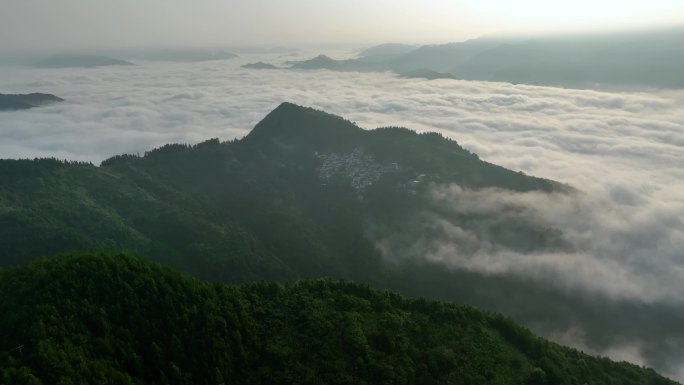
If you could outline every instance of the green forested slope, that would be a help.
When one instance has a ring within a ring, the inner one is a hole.
[[[524,175],[484,162],[455,143],[436,134],[417,134],[406,129],[392,128],[365,131],[339,117],[286,103],[267,116],[245,139],[228,143],[211,140],[195,146],[169,145],[150,151],[143,157],[124,155],[109,159],[100,166],[51,160],[0,160],[0,266],[66,250],[93,248],[136,251],[171,263],[205,278],[233,282],[256,279],[308,277],[326,275],[354,277],[380,259],[370,240],[364,236],[366,221],[397,223],[397,218],[410,216],[424,203],[418,192],[432,182],[455,183],[477,187],[493,186],[515,190],[551,190],[563,187],[553,182]],[[335,169],[335,156],[350,164],[323,180],[320,169],[326,161]],[[372,182],[361,190],[352,187],[352,178],[368,170],[381,170],[366,179]],[[418,187],[408,185],[421,175],[426,178]]]
[[[675,384],[650,370],[600,359],[542,340],[503,317],[463,306],[420,299],[411,300],[389,292],[372,290],[363,285],[323,280],[306,281],[294,284],[258,283],[238,287],[205,283],[140,258],[122,254],[84,253],[60,256],[0,271],[0,384],[264,384],[269,383],[338,384]]]

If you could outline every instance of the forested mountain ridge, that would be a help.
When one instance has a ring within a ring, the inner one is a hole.
[[[285,103],[271,113],[244,139],[228,143],[211,140],[195,146],[169,145],[150,151],[142,157],[126,155],[110,158],[99,166],[50,160],[0,160],[0,224],[0,264],[16,263],[27,258],[78,248],[107,248],[139,251],[160,258],[173,258],[174,263],[195,272],[203,259],[218,257],[208,264],[236,263],[240,266],[207,266],[200,275],[222,280],[232,271],[239,271],[233,279],[273,278],[271,274],[286,278],[327,275],[340,276],[350,252],[332,244],[340,229],[370,256],[377,255],[373,247],[363,236],[363,222],[370,214],[393,215],[394,208],[409,212],[412,204],[420,204],[419,190],[427,187],[430,181],[526,190],[533,189],[549,190],[566,188],[557,183],[524,175],[484,162],[452,141],[435,134],[420,134],[404,129],[391,128],[366,131],[341,118],[318,111]],[[284,255],[291,255],[294,260],[283,263]]]
[[[652,370],[598,358],[542,340],[506,318],[469,307],[421,299],[410,299],[354,283],[318,280],[290,284],[264,283],[232,286],[204,283],[147,260],[124,254],[82,253],[55,257],[0,271],[0,329],[12,333],[0,333],[0,384],[142,384],[203,385],[283,383],[322,384],[623,384],[676,385]]]

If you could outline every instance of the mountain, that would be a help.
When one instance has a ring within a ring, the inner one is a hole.
[[[0,328],[11,333],[0,333],[0,384],[56,384],[79,383],[104,384],[426,384],[635,384],[676,385],[649,369],[590,356],[541,339],[506,318],[469,307],[421,299],[408,299],[396,294],[353,283],[317,280],[288,284],[266,283],[232,286],[205,283],[140,258],[122,254],[87,253],[58,256],[0,272]]]
[[[48,159],[0,161],[1,205],[13,209],[0,212],[0,263],[6,264],[70,249],[102,247],[140,251],[157,258],[169,258],[199,275],[228,281],[257,279],[274,274],[281,277],[344,276],[351,267],[341,246],[351,237],[358,246],[359,258],[380,259],[374,247],[362,234],[366,215],[410,214],[406,209],[422,203],[417,195],[433,181],[450,182],[477,187],[493,186],[524,191],[536,189],[547,191],[566,188],[557,183],[524,175],[485,162],[456,143],[437,134],[419,134],[403,128],[389,128],[367,131],[339,117],[285,102],[268,115],[242,140],[225,143],[212,140],[193,146],[173,144],[150,151],[143,156],[121,155],[104,161],[101,166]],[[242,250],[242,254],[223,250],[228,246]]]
[[[48,105],[51,104],[64,101],[64,100],[52,94],[34,93],[29,94],[0,94],[0,111],[4,111],[21,110]]]
[[[408,52],[392,54],[368,54],[356,59],[327,62],[322,68],[345,71],[393,71],[400,74],[427,70],[454,75],[457,79],[492,81],[576,88],[681,88],[684,83],[684,74],[679,70],[684,64],[684,48],[680,43],[684,37],[684,27],[643,31],[615,33],[598,33],[578,36],[568,35],[522,37],[485,37],[458,43],[423,46]]]
[[[66,54],[62,55],[57,55],[46,58],[34,64],[35,67],[44,68],[91,68],[107,66],[125,66],[134,65],[134,64],[126,61],[112,58],[106,56],[90,55],[77,55]]]
[[[260,62],[253,63],[249,63],[241,66],[242,68],[251,69],[276,69],[280,68],[272,64],[266,63],[259,61]]]
[[[291,68],[294,69],[305,69],[309,70],[322,69],[338,69],[342,68],[342,64],[338,61],[331,58],[325,55],[320,55],[308,60],[294,63]]]
[[[422,69],[433,70],[437,72],[451,72],[457,66],[468,61],[473,56],[494,48],[501,44],[506,40],[483,38],[478,39],[473,39],[462,42],[434,45],[428,45],[420,47],[415,50],[400,56],[393,58],[386,63],[388,69],[400,73]]]
[[[684,356],[683,309],[662,304],[590,296],[513,275],[493,275],[449,267],[427,256],[434,244],[457,245],[454,254],[464,258],[480,258],[468,237],[448,238],[464,233],[486,241],[487,248],[522,253],[547,253],[560,255],[571,250],[560,228],[551,227],[519,213],[515,206],[484,213],[457,210],[442,201],[445,189],[460,196],[470,194],[533,192],[544,194],[582,194],[571,187],[493,165],[441,135],[394,127],[365,130],[346,119],[286,102],[267,115],[245,138],[222,143],[217,138],[192,146],[173,143],[139,155],[118,155],[96,165],[50,159],[0,161],[0,265],[11,265],[69,250],[99,250],[132,251],[174,266],[203,279],[231,283],[271,280],[284,281],[323,277],[353,280],[415,296],[456,301],[500,312],[548,337],[557,337],[557,331],[582,329],[588,348],[599,353],[635,340],[647,364],[668,373],[675,373]]]
[[[418,47],[414,45],[405,44],[389,43],[385,43],[387,44],[382,44],[365,49],[358,54],[362,57],[375,56],[382,56],[399,55],[407,53],[413,51]]]
[[[429,45],[419,47],[409,50],[405,47],[396,50],[392,53],[385,45],[374,47],[362,52],[358,59],[335,60],[323,55],[306,61],[294,62],[292,68],[301,69],[325,69],[343,71],[392,71],[400,74],[418,71],[433,71],[443,73],[453,70],[454,66],[465,62],[474,55],[501,44],[501,40],[481,39],[477,39],[464,42],[439,45]]]

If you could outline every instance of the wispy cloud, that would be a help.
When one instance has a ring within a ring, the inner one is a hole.
[[[646,303],[665,302],[681,305],[684,300],[684,202],[664,202],[647,199],[639,191],[623,187],[608,189],[605,194],[567,193],[548,194],[539,192],[516,193],[495,189],[470,190],[454,186],[433,186],[430,194],[435,208],[416,223],[420,227],[430,227],[429,237],[416,235],[420,230],[408,235],[418,240],[410,250],[387,249],[393,254],[411,254],[453,268],[469,270],[487,275],[516,275],[534,279],[547,286],[556,286],[560,289],[620,300],[632,300]],[[554,246],[522,251],[498,241],[502,236],[497,228],[502,222],[521,225],[531,224],[536,228],[554,232]],[[467,221],[450,219],[455,213],[457,218],[475,218]]]

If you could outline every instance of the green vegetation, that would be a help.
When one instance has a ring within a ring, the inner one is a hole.
[[[227,143],[211,140],[194,146],[168,145],[149,152],[145,156],[123,155],[106,160],[101,166],[53,160],[0,160],[0,265],[10,265],[41,256],[74,249],[98,249],[135,251],[172,264],[201,277],[228,282],[240,282],[258,279],[318,277],[324,275],[361,279],[363,272],[378,274],[368,267],[381,263],[379,254],[364,232],[366,221],[382,223],[410,216],[418,207],[426,205],[414,190],[427,187],[430,181],[451,182],[475,186],[497,186],[519,190],[538,189],[549,190],[562,187],[551,181],[525,176],[482,161],[452,141],[435,134],[420,134],[404,129],[384,129],[365,131],[342,118],[285,103],[268,116],[243,140]],[[349,175],[334,174],[322,180],[320,168],[326,155],[338,154],[354,161],[355,149],[373,157],[373,163],[352,171],[364,173],[363,167],[384,167],[385,171],[366,177],[374,182],[362,190],[351,187]],[[428,176],[419,187],[406,187],[422,173]],[[385,170],[395,163],[395,169]]]
[[[389,292],[372,290],[363,285],[325,280],[306,281],[292,284],[258,283],[238,287],[204,283],[147,260],[123,254],[84,253],[59,256],[0,271],[0,385],[34,384],[262,384],[266,383],[339,384],[675,384],[652,371],[593,357],[540,339],[505,318],[468,307],[420,299],[411,300]]]

